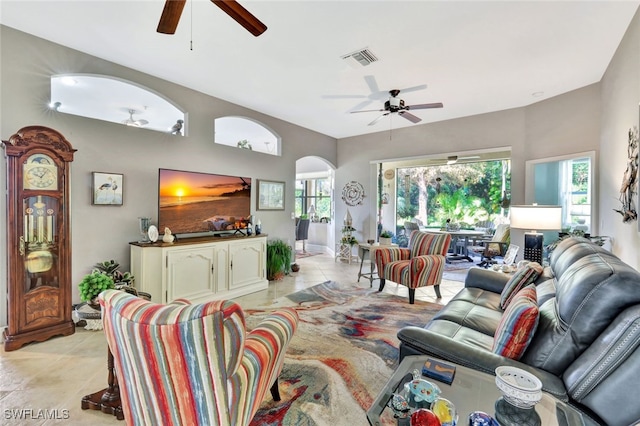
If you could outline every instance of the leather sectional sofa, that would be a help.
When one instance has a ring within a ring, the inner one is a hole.
[[[640,422],[640,311],[640,273],[606,250],[583,238],[573,237],[560,242],[551,254],[549,264],[535,282],[539,311],[538,325],[530,343],[518,361],[492,353],[493,337],[503,312],[500,306],[501,291],[509,279],[507,274],[475,268],[469,271],[464,288],[424,327],[406,327],[397,332],[400,340],[400,359],[408,355],[427,354],[492,374],[497,366],[510,365],[527,370],[541,379],[545,391],[585,412],[598,423],[612,425],[631,425]]]

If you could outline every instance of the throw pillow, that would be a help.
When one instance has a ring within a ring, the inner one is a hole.
[[[543,268],[538,262],[530,262],[523,267],[518,269],[506,284],[501,294],[500,306],[503,310],[507,308],[511,300],[519,290],[532,283],[542,274]]]
[[[522,356],[532,339],[538,324],[539,314],[536,290],[535,285],[531,284],[520,290],[515,296],[505,311],[499,323],[494,336],[492,351],[497,354],[516,360]]]

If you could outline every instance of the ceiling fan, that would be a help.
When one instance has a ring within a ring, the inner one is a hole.
[[[246,29],[252,34],[257,37],[266,31],[267,27],[259,20],[236,1],[234,0],[210,0],[215,4],[232,18]],[[157,28],[157,32],[165,34],[175,34],[186,0],[166,0],[162,14]]]
[[[481,157],[479,155],[461,156],[455,155],[451,155],[444,158],[434,158],[426,160],[430,163],[439,164],[446,163],[447,165],[451,165],[455,164],[459,161],[480,159]]]
[[[128,110],[129,114],[129,118],[125,120],[122,121],[122,123],[128,126],[139,127],[145,126],[149,123],[148,121],[143,119],[135,120],[134,120],[133,116],[136,112],[135,110],[131,109]]]
[[[456,155],[452,155],[454,156],[448,156],[447,159],[447,165],[450,165],[455,164],[460,160],[465,160],[478,159],[481,157],[477,155],[473,156],[468,156],[460,157]]]
[[[397,89],[389,90],[390,98],[384,103],[384,109],[352,111],[351,113],[374,112],[382,112],[384,113],[368,124],[370,126],[376,124],[380,119],[393,113],[398,113],[398,115],[414,123],[419,123],[422,119],[408,112],[410,110],[440,108],[444,107],[442,103],[433,103],[410,105],[405,105],[404,100],[397,97],[402,90]]]

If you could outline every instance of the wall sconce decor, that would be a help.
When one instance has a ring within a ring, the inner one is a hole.
[[[637,219],[637,213],[633,199],[638,190],[637,186],[638,182],[638,127],[634,127],[628,130],[628,146],[627,150],[628,158],[626,169],[623,176],[619,199],[622,204],[621,209],[613,209],[622,215],[623,224]]]
[[[342,193],[342,198],[345,203],[349,206],[354,206],[358,205],[363,204],[363,200],[365,195],[363,186],[358,182],[352,181],[344,185]]]

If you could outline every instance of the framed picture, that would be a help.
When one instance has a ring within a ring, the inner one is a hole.
[[[258,186],[257,197],[257,210],[284,210],[285,206],[284,200],[285,192],[285,182],[263,180],[257,179]]]
[[[123,174],[100,172],[92,172],[92,205],[121,206],[123,205]]]
[[[514,263],[518,252],[520,247],[512,244],[510,245],[509,245],[508,249],[503,259],[504,266],[505,265],[510,265]]]

